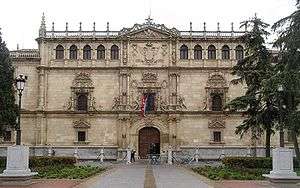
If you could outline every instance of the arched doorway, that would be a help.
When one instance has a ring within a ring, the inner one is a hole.
[[[145,127],[139,130],[139,154],[140,158],[144,159],[148,157],[146,156],[151,153],[152,154],[159,154],[160,152],[160,133],[158,129],[153,127]]]

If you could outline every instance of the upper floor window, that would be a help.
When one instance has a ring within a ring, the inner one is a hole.
[[[80,111],[87,111],[88,109],[88,94],[86,93],[78,93],[77,96],[77,110]]]
[[[119,50],[118,46],[114,45],[111,47],[111,59],[114,60],[119,59]]]
[[[240,45],[238,46],[237,46],[235,50],[236,54],[236,59],[239,60],[243,59],[244,57],[244,50],[242,46]]]
[[[202,59],[202,47],[200,45],[196,45],[194,48],[194,59]]]
[[[56,59],[64,59],[64,47],[62,45],[58,45],[56,48]]]
[[[87,46],[84,46],[83,51],[83,59],[86,60],[90,60],[91,58],[91,47],[89,45],[85,45]]]
[[[222,48],[222,59],[230,59],[230,48],[226,45],[225,44]]]
[[[105,47],[103,45],[99,45],[97,48],[97,59],[105,59]]]
[[[211,98],[212,102],[211,105],[212,105],[211,107],[212,111],[222,111],[223,109],[223,94],[217,93],[212,93],[211,96],[212,94]]]
[[[77,59],[77,46],[76,45],[72,45],[70,48],[70,57],[68,58],[73,59]]]
[[[182,45],[180,48],[180,59],[188,59],[188,47],[186,45]]]
[[[210,45],[208,48],[208,59],[216,59],[216,49],[214,45]]]
[[[157,94],[153,93],[145,93],[144,96],[146,99],[146,105],[145,103],[146,109],[145,108],[146,113],[148,111],[154,111],[155,109],[155,95]]]

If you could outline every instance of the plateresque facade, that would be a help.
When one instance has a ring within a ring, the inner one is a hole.
[[[104,148],[105,158],[110,159],[121,158],[120,152],[129,147],[136,149],[139,156],[145,158],[151,147],[158,153],[163,153],[169,148],[178,151],[193,154],[198,147],[201,158],[217,158],[222,154],[229,155],[247,155],[249,146],[254,145],[247,136],[242,139],[234,133],[236,126],[240,124],[243,119],[242,114],[238,112],[230,112],[223,109],[225,103],[240,95],[246,89],[242,86],[229,83],[234,78],[230,73],[232,68],[244,54],[244,47],[239,38],[247,31],[234,31],[232,26],[232,31],[220,31],[218,23],[218,31],[206,31],[205,24],[203,31],[194,31],[190,23],[190,31],[180,31],[174,28],[171,29],[162,24],[156,24],[149,17],[144,24],[136,24],[130,28],[124,28],[119,31],[110,31],[108,23],[106,31],[95,31],[95,23],[92,31],[83,31],[80,24],[79,31],[69,31],[67,23],[64,31],[56,31],[53,24],[51,31],[46,30],[44,15],[37,38],[39,49],[11,51],[11,55],[16,71],[16,75],[21,74],[27,75],[28,79],[23,98],[21,125],[22,133],[22,143],[30,145],[32,154],[37,155],[47,155],[51,153],[57,155],[75,155],[83,159],[96,158],[100,148]],[[147,97],[145,118],[141,112],[142,102]],[[14,134],[11,135],[5,141],[14,140]],[[257,141],[256,146],[263,144]]]

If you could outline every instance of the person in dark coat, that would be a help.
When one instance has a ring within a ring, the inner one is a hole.
[[[134,150],[135,149],[131,150],[131,162],[135,162],[135,155],[136,151]]]

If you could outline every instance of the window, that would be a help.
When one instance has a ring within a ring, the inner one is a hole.
[[[87,93],[81,93],[77,94],[77,110],[80,111],[87,111],[88,107],[88,100]]]
[[[103,45],[99,45],[97,48],[97,57],[98,61],[100,59],[105,59],[105,47]]]
[[[86,131],[78,131],[77,134],[78,142],[85,142],[86,140]]]
[[[213,141],[216,142],[221,142],[222,141],[221,136],[221,131],[213,131]]]
[[[182,45],[180,48],[180,59],[188,59],[188,47],[186,45]]]
[[[200,45],[196,45],[194,48],[194,59],[199,59],[197,60],[202,59],[202,47]]]
[[[119,50],[118,46],[114,45],[111,47],[111,59],[114,60],[119,59]]]
[[[208,47],[208,59],[216,59],[216,50],[215,46],[211,45]]]
[[[56,59],[64,59],[64,47],[62,45],[58,45],[56,48]]]
[[[155,93],[147,93],[143,95],[146,96],[147,100],[146,98],[146,109],[144,110],[149,111],[154,111],[155,109]]]
[[[8,142],[12,141],[11,140],[11,131],[4,131],[3,140],[3,141]]]
[[[223,107],[222,101],[223,95],[224,94],[212,94],[211,98],[212,100],[212,111],[222,111]]]
[[[77,59],[77,47],[74,45],[73,44],[70,48],[70,57],[68,58],[73,59]]]
[[[90,60],[91,58],[91,47],[89,45],[85,45],[87,46],[84,46],[83,51],[83,59],[86,60]]]
[[[226,45],[222,47],[222,59],[230,59],[230,48]]]
[[[236,59],[239,60],[243,59],[244,57],[244,52],[243,47],[239,45],[238,47],[237,45],[235,52],[236,50]]]

